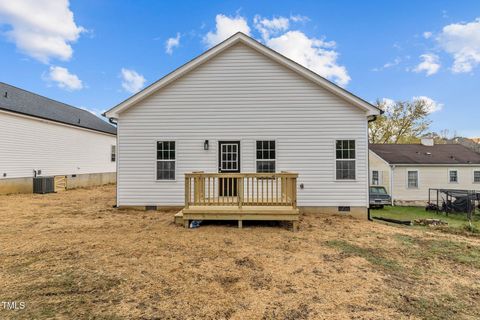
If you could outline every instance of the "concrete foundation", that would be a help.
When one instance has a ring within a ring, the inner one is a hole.
[[[71,189],[80,188],[84,187],[97,186],[114,183],[116,182],[116,175],[115,171],[110,173],[104,173],[84,174],[76,175],[75,177],[71,175],[67,175],[67,189]]]
[[[11,179],[0,179],[0,194],[26,193],[32,193],[33,191],[33,178],[13,178]]]
[[[361,219],[368,219],[368,207],[353,207],[355,206],[350,207],[350,211],[339,211],[339,207],[334,207],[312,206],[307,206],[305,207],[299,207],[301,213],[314,214],[332,214],[349,215],[356,218]]]
[[[116,172],[111,172],[109,173],[97,173],[87,174],[67,175],[66,183],[67,189],[72,189],[84,187],[98,186],[117,182],[116,181]],[[29,193],[33,193],[33,180],[32,176],[27,178],[16,178],[0,179],[0,194]]]

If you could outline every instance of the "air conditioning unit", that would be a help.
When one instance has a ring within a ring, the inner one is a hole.
[[[33,179],[33,193],[42,194],[48,193],[52,193],[55,191],[54,184],[54,177],[36,177],[34,178]]]

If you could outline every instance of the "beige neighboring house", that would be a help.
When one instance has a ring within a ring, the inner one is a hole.
[[[422,139],[421,144],[370,144],[369,149],[370,173],[370,185],[377,185],[384,186],[390,194],[395,205],[425,205],[428,200],[429,188],[459,189],[466,190],[480,190],[480,154],[475,152],[460,144],[434,144],[433,139]],[[436,196],[432,192],[432,197]]]

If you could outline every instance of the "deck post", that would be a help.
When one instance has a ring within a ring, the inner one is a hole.
[[[184,226],[187,230],[189,227],[189,220],[188,219],[184,219]]]
[[[298,178],[294,177],[292,179],[292,202],[293,208],[296,208],[297,206],[297,179]]]
[[[292,230],[293,232],[297,232],[298,230],[298,221],[292,221]]]
[[[243,228],[243,221],[242,220],[238,220],[238,228],[241,228],[239,229]]]
[[[239,177],[241,178],[237,178],[237,194],[238,206],[241,210],[244,199],[244,184],[243,177]]]
[[[184,207],[188,209],[189,208],[190,196],[190,176],[186,174],[185,175],[185,202]]]

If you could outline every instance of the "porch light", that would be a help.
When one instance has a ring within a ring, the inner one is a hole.
[[[204,150],[209,150],[209,140],[205,140],[204,143]]]

